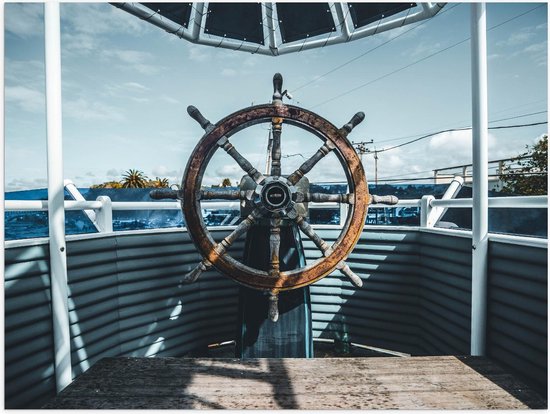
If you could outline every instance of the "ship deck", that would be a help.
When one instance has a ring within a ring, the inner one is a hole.
[[[247,360],[200,358],[104,358],[79,377],[53,400],[46,404],[45,408],[77,409],[219,409],[468,409],[511,409],[546,408],[547,402],[523,383],[489,359],[477,357],[438,356],[434,357],[400,357],[285,359],[251,359]]]

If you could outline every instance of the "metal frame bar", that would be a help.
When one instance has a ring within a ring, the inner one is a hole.
[[[153,14],[150,9],[138,3],[110,3],[110,4],[154,25],[191,42],[229,49],[274,56],[336,44],[362,38],[408,24],[413,23],[432,17],[440,11],[444,5],[437,3],[421,3],[418,12],[395,18],[389,18],[385,21],[369,25],[356,30],[349,24],[350,16],[344,9],[348,3],[328,3],[335,8],[331,12],[336,19],[336,33],[329,35],[323,35],[308,39],[284,44],[281,38],[279,29],[272,30],[277,26],[275,2],[270,3],[272,10],[271,16],[268,15],[266,6],[262,6],[262,14],[268,17],[267,22],[269,32],[269,41],[263,45],[205,34],[200,29],[206,17],[204,10],[208,3],[193,3],[196,10],[195,14],[191,16],[188,29],[157,14]]]
[[[471,3],[471,38],[472,104],[472,144],[473,195],[472,218],[472,294],[471,317],[471,356],[484,356],[486,352],[487,289],[488,221],[488,117],[487,80],[486,8],[485,3]]]
[[[540,196],[518,196],[489,198],[488,208],[548,208],[548,196],[542,195]],[[177,210],[181,209],[180,202],[173,201],[169,202],[111,202],[112,210]],[[5,200],[5,211],[48,211],[48,200]],[[473,208],[473,198],[449,199],[437,199],[433,198],[430,203],[430,207],[463,208]],[[97,210],[105,207],[100,200],[90,201],[73,201],[65,200],[65,210]],[[410,199],[408,200],[401,200],[395,205],[384,205],[380,204],[370,205],[368,209],[377,208],[421,207],[422,199]],[[239,202],[214,201],[202,203],[203,209],[209,208],[239,209]],[[339,208],[339,203],[318,203],[310,202],[309,208]]]
[[[61,73],[60,14],[59,2],[46,2],[44,7],[45,33],[46,108],[47,138],[48,212],[51,294],[54,343],[54,352],[56,387],[58,393],[62,391],[72,380],[72,375],[68,305],[67,273],[65,235],[64,188],[62,146]]]
[[[5,126],[4,122],[5,116],[0,118],[0,130],[3,131],[0,138],[0,158],[3,162],[0,168],[0,202],[3,207],[5,200]],[[4,91],[5,78],[4,77],[4,65],[0,65],[0,90]],[[5,232],[5,215],[1,213],[0,222],[0,233],[4,238]],[[4,51],[4,37],[5,31],[0,32],[0,56],[5,56]],[[5,269],[5,253],[3,249],[0,253],[0,262],[2,266],[2,269]],[[0,20],[4,23],[4,7],[0,7]],[[1,301],[0,308],[3,314],[5,315],[4,310],[4,301]],[[0,362],[4,367],[4,353],[0,358]],[[0,333],[0,337],[4,340],[4,332]]]

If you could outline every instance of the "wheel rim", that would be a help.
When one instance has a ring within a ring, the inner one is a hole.
[[[364,224],[368,205],[369,195],[363,167],[353,147],[338,128],[325,119],[314,113],[291,105],[275,105],[271,104],[251,107],[231,114],[222,120],[203,136],[193,151],[187,165],[182,184],[184,199],[181,204],[189,234],[202,256],[212,264],[217,270],[238,282],[252,288],[266,290],[290,290],[308,285],[330,274],[340,262],[346,259],[360,237]],[[334,151],[345,172],[350,192],[354,194],[353,202],[350,206],[345,223],[338,238],[332,246],[332,252],[326,257],[322,257],[305,267],[290,271],[282,271],[276,279],[267,272],[244,265],[226,253],[221,255],[216,249],[216,243],[207,229],[201,214],[200,195],[202,179],[205,170],[212,156],[218,148],[217,142],[224,136],[228,138],[243,129],[261,122],[268,122],[274,118],[282,118],[283,123],[294,125],[312,133],[324,141],[328,139],[335,147]]]

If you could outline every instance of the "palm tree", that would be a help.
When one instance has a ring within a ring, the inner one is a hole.
[[[169,186],[169,182],[167,178],[162,178],[156,177],[154,181],[153,179],[151,182],[151,185],[156,188],[168,188]]]
[[[229,187],[231,186],[231,182],[229,178],[224,178],[221,184],[221,187]]]
[[[123,188],[146,188],[148,179],[144,174],[144,173],[138,170],[130,169],[123,174],[122,185]]]

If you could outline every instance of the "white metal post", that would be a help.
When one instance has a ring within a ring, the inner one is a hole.
[[[441,198],[441,200],[446,200],[453,199],[457,196],[461,189],[464,183],[464,178],[460,176],[455,176],[447,189]],[[447,207],[439,207],[431,205],[430,218],[432,224],[427,227],[434,227],[441,219],[444,216],[448,209]],[[435,198],[430,199],[430,205],[432,202]]]
[[[85,201],[85,199],[76,186],[71,180],[65,179],[64,182],[64,186],[71,196],[77,201]],[[96,213],[92,210],[83,210],[83,212],[97,228],[96,221]]]
[[[487,264],[488,242],[488,125],[487,92],[487,58],[486,35],[486,8],[485,3],[471,3],[471,57],[472,79],[472,132],[473,152],[472,165],[473,191],[472,222],[472,292],[471,323],[471,355],[478,356],[485,356],[486,348],[487,292]]]
[[[63,173],[61,92],[61,64],[60,41],[60,7],[58,2],[45,2],[45,61],[46,83],[47,148],[49,243],[53,325],[56,386],[58,392],[64,389],[72,380],[70,345],[70,336],[68,310],[66,253],[65,238],[64,186]]]
[[[5,133],[1,133],[0,136],[0,160],[2,160],[2,166],[0,166],[0,200],[1,206],[5,208]],[[0,215],[0,239],[4,241],[5,229],[5,216],[3,212]],[[0,90],[4,91],[4,65],[0,65]],[[0,31],[0,56],[4,56],[4,31]],[[5,272],[5,251],[3,248],[0,253],[0,264]],[[4,22],[4,7],[0,7],[0,21]],[[0,130],[5,131],[4,126],[4,117],[0,117]],[[0,310],[4,315],[4,301],[0,301]],[[3,354],[0,358],[0,364],[4,364]],[[0,336],[3,342],[3,332]]]
[[[432,227],[436,224],[432,218],[433,216],[433,208],[430,201],[435,200],[435,197],[431,195],[424,195],[421,200],[420,207],[420,227]]]
[[[96,211],[96,222],[94,223],[98,229],[99,232],[104,233],[113,233],[112,206],[112,202],[109,196],[99,196],[96,200],[101,202],[102,208]]]

